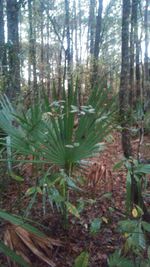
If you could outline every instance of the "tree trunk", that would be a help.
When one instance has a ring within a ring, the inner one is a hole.
[[[88,24],[89,30],[88,28],[89,34],[89,40],[90,44],[89,45],[90,50],[90,54],[93,58],[94,50],[94,44],[95,28],[96,24],[95,19],[95,13],[96,1],[94,0],[90,0],[89,13],[89,26]]]
[[[122,52],[121,50],[122,58],[121,70],[120,91],[120,95],[119,93],[120,101],[120,114],[122,130],[122,144],[124,155],[125,157],[129,159],[132,155],[132,151],[130,139],[129,125],[128,122],[130,114],[129,107],[129,80],[130,64],[129,60],[130,56],[129,51],[129,34],[130,12],[130,0],[123,0],[123,5],[122,26]],[[143,200],[142,194],[142,190],[143,189],[139,190],[138,185],[138,183],[135,176],[134,169],[134,162],[130,164],[132,164],[131,185],[131,194],[130,213],[134,205],[138,205],[143,209],[144,215],[145,220],[147,217],[147,210]],[[137,20],[135,16],[135,23],[137,27]],[[135,36],[137,36],[137,29],[135,29]],[[134,0],[135,5],[137,4]],[[138,178],[141,179],[143,178]]]
[[[145,36],[145,47],[144,64],[144,87],[145,101],[146,108],[149,108],[150,106],[150,92],[149,88],[150,82],[149,63],[148,51],[149,43],[149,22],[150,24],[148,13],[149,13],[149,9],[150,3],[149,5],[149,0],[146,0],[145,7],[144,20]]]
[[[135,102],[135,73],[134,69],[135,71],[135,48],[134,37],[135,21],[135,6],[134,2],[137,0],[133,0],[132,3],[132,7],[131,20],[131,24],[130,41],[130,86],[129,99],[129,103],[131,107],[133,106],[133,102]]]
[[[14,99],[17,94],[20,93],[20,71],[19,46],[19,42],[18,23],[18,15],[19,11],[18,7],[17,0],[7,0],[7,21],[8,41],[8,53],[9,73],[9,80],[7,92],[8,96],[10,99]]]
[[[7,72],[7,68],[6,53],[5,43],[4,28],[4,1],[2,0],[0,0],[0,75],[4,76],[3,78],[5,79],[6,77],[5,76]]]
[[[97,84],[98,80],[98,62],[99,54],[101,39],[102,22],[102,18],[103,4],[103,0],[99,0],[98,14],[97,16],[96,25],[95,42],[94,47],[93,64],[92,82],[92,87]]]
[[[81,3],[82,2],[78,1],[78,7],[79,13],[78,18],[79,32],[79,45],[78,43],[79,47],[79,64],[81,64],[82,50],[82,27],[81,18],[82,14],[81,9]]]
[[[120,89],[119,95],[120,107],[120,114],[122,130],[122,144],[123,150],[125,157],[129,158],[132,154],[132,152],[130,140],[130,136],[128,124],[129,106],[129,71],[130,67],[129,62],[129,55],[130,57],[129,50],[129,29],[130,9],[130,0],[123,0],[122,27],[122,48],[121,52],[122,56],[121,70]]]
[[[44,76],[44,37],[43,33],[44,27],[44,8],[42,0],[40,3],[40,10],[41,26],[40,24],[41,28],[41,48],[40,63],[40,78],[41,90],[45,89],[44,88],[44,84],[43,82]]]
[[[78,37],[78,27],[77,14],[77,10],[76,1],[74,0],[73,4],[73,8],[74,12],[73,15],[74,19],[74,23],[75,37],[74,44],[75,42],[75,52],[76,66],[78,70],[79,62],[79,52]]]
[[[138,12],[139,0],[133,0],[134,4],[135,21],[135,28],[134,37],[136,49],[136,99],[141,101],[141,78],[140,61],[140,41],[138,35]]]
[[[50,27],[49,12],[50,6],[48,1],[47,10],[46,8],[47,18],[46,26],[47,34],[47,43],[46,48],[47,46],[46,53],[46,70],[47,86],[47,94],[49,98],[51,98],[50,85]]]
[[[68,92],[70,93],[69,91],[71,83],[72,75],[72,63],[71,46],[71,41],[70,24],[70,15],[69,8],[70,10],[69,6],[70,6],[69,0],[65,0],[65,17],[66,33],[67,47],[66,52],[66,56],[67,68],[67,72],[68,88]]]
[[[33,73],[33,90],[34,92],[33,91],[34,98],[36,96],[37,92],[37,69],[36,54],[36,4],[35,0],[33,0],[33,32],[32,47],[32,57]]]
[[[28,10],[29,18],[28,16],[29,22],[29,48],[28,65],[28,85],[31,92],[31,102],[34,99],[37,87],[37,83],[36,66],[36,54],[35,33],[34,25],[33,20],[35,19],[33,13],[33,5],[32,0],[28,0]]]

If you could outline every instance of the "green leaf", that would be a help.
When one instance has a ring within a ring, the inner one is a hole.
[[[100,218],[96,218],[91,222],[90,229],[90,233],[93,235],[97,234],[99,231],[101,227],[102,222]]]
[[[126,207],[128,212],[130,212],[131,208],[131,174],[129,170],[127,174],[126,187]]]
[[[142,221],[142,226],[145,231],[150,232],[150,223],[148,223],[144,221]]]
[[[120,255],[120,252],[116,251],[109,257],[108,264],[108,266],[111,267],[134,267],[134,264],[131,262],[132,261]]]
[[[125,232],[130,233],[131,233],[136,230],[134,229],[137,228],[138,222],[139,221],[133,220],[127,219],[129,220],[125,220],[119,221],[119,223],[118,224],[122,232],[127,233]]]
[[[135,169],[135,173],[139,173],[148,174],[150,173],[150,164],[139,164],[136,170]]]
[[[22,257],[18,255],[12,250],[8,247],[2,242],[0,240],[0,251],[6,255],[4,256],[10,257],[12,261],[14,261],[20,265],[20,266],[25,267],[31,267]]]
[[[35,194],[36,192],[42,194],[42,191],[40,187],[36,186],[34,187],[30,187],[26,192],[26,196],[29,196]]]
[[[73,215],[78,218],[80,218],[80,215],[77,209],[74,205],[69,202],[66,202],[66,206],[68,211]]]
[[[150,246],[148,246],[147,251],[148,258],[150,261]]]
[[[124,160],[122,160],[118,162],[114,165],[113,170],[114,171],[119,169],[123,166],[124,162]]]
[[[74,267],[88,267],[89,265],[89,253],[87,252],[83,252],[76,258],[75,263],[73,266]]]
[[[77,209],[80,214],[84,209],[85,207],[85,201],[83,199],[80,199],[78,200]]]
[[[18,182],[23,182],[24,180],[24,178],[15,174],[16,173],[11,172],[9,173],[11,177],[11,178]]]
[[[82,191],[75,183],[76,182],[72,181],[74,180],[69,177],[66,178],[68,186],[73,189],[75,190]]]
[[[21,227],[30,232],[37,235],[37,236],[44,237],[45,235],[44,233],[38,230],[38,229],[27,223],[27,219],[26,221],[25,219],[15,215],[9,214],[9,213],[2,210],[0,210],[0,218],[4,219],[4,220],[8,221],[13,224],[21,226]]]

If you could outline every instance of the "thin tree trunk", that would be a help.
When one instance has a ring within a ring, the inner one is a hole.
[[[50,86],[50,26],[49,13],[50,5],[49,7],[49,3],[48,1],[47,11],[46,9],[47,15],[47,26],[46,24],[47,32],[47,44],[46,59],[46,68],[47,84],[47,94],[49,98],[51,97]]]
[[[71,41],[70,24],[70,14],[69,10],[70,5],[68,4],[70,4],[70,0],[65,0],[65,19],[66,31],[67,47],[66,53],[67,69],[67,74],[68,86],[68,90],[71,91],[69,90],[70,88],[72,76],[72,63],[71,46]]]
[[[74,22],[75,36],[75,43],[74,41],[75,45],[75,53],[76,65],[77,69],[79,65],[79,53],[78,38],[78,27],[77,16],[77,12],[76,1],[74,0],[73,5],[74,15],[73,13],[74,18]]]
[[[44,26],[44,15],[43,17],[44,13],[43,15],[44,9],[43,2],[40,2],[40,9],[41,25],[41,53],[40,60],[41,58],[40,62],[41,60],[40,65],[41,65],[40,72],[40,78],[41,88],[43,91],[44,85],[43,81],[44,77],[44,38],[43,34]]]
[[[34,97],[36,96],[37,92],[37,69],[36,54],[36,4],[35,0],[33,0],[33,32],[32,47],[32,56],[33,72],[33,93]]]
[[[145,35],[145,55],[144,59],[145,67],[145,80],[147,81],[149,80],[148,65],[148,52],[149,40],[149,36],[148,32],[149,34],[148,23],[149,23],[148,14],[149,0],[146,0],[145,11],[144,17]]]
[[[138,35],[138,12],[139,0],[134,0],[134,5],[135,5],[134,9],[135,17],[135,26],[134,37],[136,48],[136,98],[137,100],[141,100],[141,78],[140,61],[140,41]]]
[[[150,106],[150,92],[149,88],[150,82],[149,63],[148,51],[149,43],[149,23],[150,23],[148,14],[149,10],[149,5],[150,7],[149,0],[144,0],[146,1],[145,6],[144,20],[145,36],[145,47],[144,64],[144,88],[145,100],[146,108],[149,108]]]
[[[35,100],[34,99],[37,87],[37,83],[36,66],[36,46],[35,41],[36,39],[35,34],[34,23],[35,17],[33,13],[34,6],[32,6],[36,4],[31,0],[28,0],[28,4],[29,18],[29,52],[28,69],[28,85],[31,92],[31,101]],[[35,11],[34,12],[35,14]]]
[[[94,52],[94,44],[95,28],[96,24],[95,19],[95,13],[96,1],[94,0],[90,0],[89,13],[89,26],[88,24],[89,30],[88,28],[89,34],[89,39],[90,45],[89,43],[90,50],[90,54],[93,58]]]
[[[135,21],[135,6],[134,2],[137,0],[133,0],[132,3],[132,7],[131,20],[131,24],[130,41],[130,88],[129,99],[129,103],[131,107],[133,106],[133,102],[135,101],[134,97],[135,87],[135,70],[134,72],[135,68],[135,48],[134,37]]]
[[[78,18],[79,32],[79,64],[81,64],[82,52],[82,30],[81,26],[82,28],[81,23],[81,3],[82,2],[78,1],[78,6],[79,14]]]
[[[103,0],[99,0],[98,15],[97,14],[96,26],[95,41],[94,48],[93,65],[92,82],[92,86],[96,85],[98,81],[98,62],[100,47],[101,39],[102,23],[102,18],[103,4]]]
[[[4,28],[4,1],[2,0],[0,0],[0,75],[4,76],[4,80],[6,77],[5,77],[7,73],[7,64],[6,55],[5,40],[4,31],[5,33]]]
[[[17,0],[7,0],[7,20],[8,40],[8,53],[9,73],[9,82],[8,86],[7,93],[10,99],[14,99],[17,94],[20,93],[20,69],[19,48],[19,42],[18,23],[19,11],[18,7]]]
[[[29,18],[28,16],[29,22],[29,48],[28,63],[28,82],[29,90],[31,90],[31,81],[32,75],[31,71],[32,57],[32,42],[33,34],[32,19],[32,7],[31,0],[28,0],[28,14]]]
[[[129,105],[129,68],[130,70],[129,59],[130,56],[129,51],[129,29],[130,9],[130,0],[123,0],[123,4],[122,23],[122,48],[121,52],[122,56],[121,70],[120,89],[119,95],[120,107],[120,112],[122,131],[122,144],[123,150],[125,157],[129,158],[132,154],[132,152],[130,140],[130,134],[128,125]]]

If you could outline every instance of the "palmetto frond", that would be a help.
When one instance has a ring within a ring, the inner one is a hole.
[[[106,91],[96,89],[91,95],[86,106],[77,107],[77,96],[76,91],[70,97],[66,97],[61,101],[55,101],[46,105],[42,109],[42,105],[37,105],[32,107],[26,113],[18,114],[12,107],[9,101],[5,96],[1,98],[0,122],[0,126],[11,138],[12,147],[19,153],[27,155],[31,154],[35,155],[39,158],[43,158],[48,161],[62,167],[76,164],[82,159],[91,157],[94,154],[98,152],[102,142],[107,133],[110,131],[111,123],[110,124],[112,113],[112,104],[107,95]],[[76,120],[77,122],[77,127],[74,127]]]

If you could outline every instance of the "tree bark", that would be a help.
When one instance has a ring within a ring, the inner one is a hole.
[[[133,102],[135,102],[135,70],[134,72],[135,68],[135,46],[134,37],[135,21],[135,6],[134,2],[137,0],[132,0],[132,7],[131,20],[131,24],[130,41],[130,88],[129,99],[129,103],[131,107],[133,106]]]
[[[144,64],[144,87],[145,101],[145,105],[147,109],[150,107],[150,92],[149,88],[150,84],[150,80],[149,65],[148,51],[149,43],[149,25],[150,23],[148,13],[149,13],[149,9],[150,3],[149,5],[149,0],[146,0],[145,6],[144,19],[145,36],[145,47]]]
[[[89,26],[88,32],[89,30],[89,39],[90,45],[89,43],[90,51],[90,55],[93,56],[94,52],[94,44],[95,28],[96,24],[95,17],[95,13],[96,1],[94,0],[90,0],[89,13],[89,24],[88,28]]]
[[[7,21],[8,41],[8,54],[9,74],[9,79],[7,92],[8,96],[10,99],[14,99],[17,94],[20,93],[20,60],[19,55],[20,51],[19,46],[19,39],[18,26],[19,18],[18,20],[19,14],[18,15],[19,11],[17,0],[7,0]]]
[[[46,72],[47,88],[47,94],[49,98],[51,98],[50,85],[50,24],[49,15],[50,5],[48,1],[47,6],[46,12],[47,16],[46,28],[47,34],[47,39],[46,43],[47,41],[46,48],[47,46],[46,53]]]
[[[70,0],[65,0],[65,17],[66,33],[67,46],[66,53],[67,68],[67,72],[68,88],[68,93],[70,90],[70,88],[72,76],[72,63],[71,46],[71,41],[70,24],[70,11],[69,13],[70,5]]]
[[[128,123],[129,107],[129,68],[130,70],[129,59],[130,56],[129,51],[129,30],[130,10],[130,0],[123,0],[122,22],[122,47],[121,51],[122,59],[121,68],[120,89],[119,95],[120,107],[120,114],[122,130],[122,144],[123,150],[125,157],[129,158],[132,154],[131,144],[130,141],[130,135]]]
[[[34,99],[37,87],[37,82],[36,65],[36,41],[35,30],[35,26],[33,20],[35,20],[35,18],[33,13],[34,5],[34,1],[32,4],[32,0],[28,0],[28,6],[29,18],[28,16],[29,22],[29,47],[28,64],[28,85],[31,92],[31,102]],[[35,14],[35,11],[34,12]]]
[[[99,0],[98,15],[97,14],[96,25],[95,40],[94,47],[93,64],[92,82],[92,87],[97,84],[98,76],[98,62],[100,47],[101,39],[102,23],[102,18],[103,4],[103,0]]]
[[[4,1],[2,0],[0,0],[0,75],[4,76],[4,79],[7,72],[7,68],[6,51],[5,44],[4,23]]]
[[[40,1],[40,12],[41,24],[40,22],[41,26],[40,24],[41,28],[40,26],[41,30],[40,28],[41,32],[41,47],[40,62],[40,80],[41,88],[43,91],[44,87],[44,81],[43,83],[44,77],[44,32],[43,34],[44,26],[44,8],[43,3],[44,2]]]
[[[141,78],[140,61],[140,42],[138,34],[138,14],[139,0],[133,0],[134,5],[135,21],[135,30],[134,35],[136,50],[136,100],[141,101]]]

